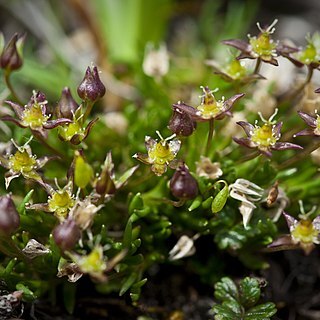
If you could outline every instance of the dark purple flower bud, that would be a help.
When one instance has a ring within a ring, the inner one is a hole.
[[[15,33],[9,42],[3,50],[0,59],[0,64],[2,69],[6,69],[8,71],[18,70],[22,65],[23,64],[22,51],[23,44],[25,39],[24,35],[22,36]]]
[[[35,104],[42,104],[47,103],[46,95],[43,92],[39,91],[34,91],[27,105],[30,107],[31,106]]]
[[[58,118],[67,118],[72,120],[75,113],[79,106],[78,105],[72,96],[70,89],[66,86],[62,91],[61,97],[57,105],[56,110],[56,114]]]
[[[20,217],[12,200],[10,194],[8,194],[0,197],[0,234],[9,236],[13,234],[18,228],[20,224]]]
[[[89,101],[93,103],[103,97],[106,91],[106,89],[100,79],[97,67],[93,66],[94,67],[88,67],[87,69],[84,77],[77,89],[78,94],[81,99],[85,101]]]
[[[174,133],[179,136],[189,136],[192,134],[196,127],[196,122],[192,120],[191,116],[188,114],[179,109],[174,106],[173,107],[174,109],[173,114],[169,122],[168,128]]]
[[[176,171],[172,177],[170,181],[170,189],[173,195],[178,198],[181,199],[192,199],[196,197],[198,193],[198,185],[196,180],[190,173],[187,167],[183,164],[176,169]]]
[[[52,234],[55,242],[63,251],[67,251],[73,249],[73,248],[79,240],[81,235],[80,229],[79,228],[74,220],[70,218],[69,218],[59,225],[55,227]]]

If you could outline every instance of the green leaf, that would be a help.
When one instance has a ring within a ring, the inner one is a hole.
[[[26,202],[27,204],[30,200],[34,191],[33,189],[28,192],[28,193],[24,198],[18,207],[17,210],[20,215],[24,215],[26,211],[25,208]]]
[[[236,301],[226,301],[221,304],[223,305],[215,305],[212,310],[216,313],[214,319],[217,320],[242,320],[243,309],[242,308],[240,304]]]
[[[134,173],[138,168],[140,166],[138,165],[131,168],[124,172],[121,176],[116,182],[116,187],[117,189],[123,186],[127,181]]]
[[[63,297],[64,305],[69,314],[72,314],[74,310],[76,298],[76,285],[73,283],[65,282],[63,286]]]
[[[119,296],[121,296],[126,292],[127,292],[132,285],[133,285],[136,280],[138,276],[139,275],[135,272],[132,272],[130,276],[125,280],[121,287],[119,294]]]
[[[199,207],[201,205],[202,201],[202,196],[200,195],[196,197],[192,202],[188,209],[188,211],[192,211]]]
[[[23,299],[28,302],[32,302],[33,301],[37,298],[33,292],[25,285],[21,283],[19,283],[16,285],[16,289],[23,292]]]
[[[217,233],[215,237],[215,241],[217,242],[220,249],[224,249],[229,248],[236,250],[242,248],[246,240],[246,236],[234,230],[229,231],[223,230],[221,232]]]
[[[145,278],[136,283],[131,287],[130,294],[131,300],[134,302],[138,300],[140,296],[141,291],[141,287],[147,282],[147,278]]]
[[[261,291],[260,289],[258,280],[254,278],[247,277],[240,281],[239,286],[240,298],[240,302],[245,308],[249,308],[253,306],[257,303],[260,298]]]
[[[136,209],[142,209],[144,204],[143,201],[142,196],[141,198],[141,193],[137,193],[132,199],[129,205],[129,206],[128,210],[130,215],[132,215]]]
[[[214,294],[216,298],[217,299],[221,301],[227,301],[229,300],[234,301],[238,300],[239,294],[236,284],[229,278],[227,277],[223,277],[220,281],[215,284],[215,292]]]
[[[245,315],[244,320],[269,320],[277,311],[276,307],[274,303],[268,302],[269,303],[261,304],[248,310]]]
[[[128,219],[126,227],[124,233],[123,244],[123,248],[131,248],[132,236],[132,223],[130,219]]]
[[[202,207],[203,209],[207,209],[211,207],[212,203],[214,198],[211,196],[210,197],[203,201],[202,203]]]

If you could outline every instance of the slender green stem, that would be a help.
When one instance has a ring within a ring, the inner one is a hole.
[[[4,73],[4,77],[5,83],[11,94],[14,99],[18,103],[22,105],[22,103],[18,96],[17,95],[11,83],[10,78],[11,72],[5,71]]]
[[[277,169],[281,170],[286,168],[298,162],[303,159],[308,155],[320,147],[320,142],[318,141],[313,143],[306,148],[299,154],[294,157],[291,158],[281,164],[277,166]]]
[[[66,156],[52,146],[48,144],[48,143],[41,135],[34,131],[33,130],[33,134],[37,139],[40,143],[53,153],[63,159],[66,159]]]
[[[262,59],[258,58],[257,59],[254,71],[253,70],[253,74],[257,74],[259,72],[261,65],[261,60]]]
[[[26,260],[27,259],[25,255],[23,253],[9,236],[0,236],[0,252],[4,253],[4,254],[13,258],[18,258],[22,260]]]
[[[245,162],[249,161],[261,155],[260,152],[256,151],[253,152],[243,157],[238,161],[234,164],[236,165],[241,164]]]
[[[278,102],[278,104],[280,104],[286,101],[292,100],[293,99],[297,97],[303,90],[306,86],[311,80],[313,75],[314,70],[313,68],[309,66],[308,68],[308,72],[305,80],[297,89],[287,95],[285,95],[282,97],[280,97],[280,99]],[[288,108],[288,112],[290,109],[291,108]],[[292,104],[293,106],[295,105],[293,104]]]
[[[83,123],[85,123],[85,122],[89,116],[92,110],[94,104],[91,102],[84,102],[84,105],[86,109],[85,113],[83,117]]]
[[[214,119],[212,119],[214,118],[210,119],[209,124],[209,131],[207,141],[205,152],[205,155],[208,156],[209,150],[211,145],[214,132]]]

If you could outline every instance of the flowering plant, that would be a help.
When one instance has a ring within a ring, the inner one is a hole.
[[[317,276],[294,275],[314,269],[297,266],[301,261],[316,266],[320,263],[317,254],[320,229],[318,212],[320,124],[317,108],[317,85],[312,77],[319,69],[318,37],[309,37],[306,48],[288,46],[286,40],[273,40],[277,20],[265,27],[258,26],[260,33],[244,40],[226,40],[222,43],[239,51],[228,63],[213,60],[209,54],[212,42],[196,50],[184,42],[193,32],[174,33],[168,44],[148,45],[150,26],[143,26],[140,43],[134,44],[140,25],[157,17],[151,10],[135,27],[117,35],[113,44],[109,25],[105,34],[96,28],[109,21],[129,22],[136,11],[140,14],[152,5],[129,11],[128,17],[117,20],[116,7],[125,12],[120,0],[114,10],[98,10],[96,0],[89,4],[96,16],[79,0],[72,4],[86,20],[92,38],[82,34],[80,38],[95,43],[95,51],[83,53],[77,40],[66,37],[63,47],[53,45],[45,49],[17,34],[5,45],[0,38],[0,64],[4,83],[0,88],[0,159],[2,184],[0,180],[0,318],[41,318],[46,297],[57,306],[61,300],[61,318],[67,318],[65,311],[79,318],[114,317],[118,319],[165,319],[206,318],[210,309],[216,319],[270,319],[279,305],[279,317],[288,318],[289,312],[296,312],[297,316],[314,310],[300,305],[301,296],[300,280],[308,278],[315,288],[318,283]],[[285,298],[277,290],[275,272],[284,284]],[[301,199],[310,212],[295,215]],[[88,60],[88,53],[96,63],[85,68],[82,59]],[[290,73],[281,69],[283,61],[291,66]],[[233,38],[240,37],[240,31],[235,24]],[[300,81],[302,66],[306,66],[305,79]],[[116,16],[100,20],[109,11]],[[279,83],[283,75],[287,76],[285,86]],[[266,296],[260,294],[267,281]],[[223,47],[220,43],[212,48],[218,51]],[[23,43],[28,47],[24,56],[22,50]],[[214,287],[216,295],[207,297]],[[266,302],[265,296],[276,302]],[[140,48],[146,44],[145,54]],[[246,59],[254,60],[251,66]]]

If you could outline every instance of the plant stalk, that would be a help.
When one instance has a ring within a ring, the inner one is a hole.
[[[208,156],[209,150],[211,145],[214,132],[214,119],[212,119],[214,118],[210,119],[209,124],[209,131],[207,141],[205,152],[205,155]]]
[[[12,85],[10,78],[11,72],[5,71],[4,73],[4,77],[5,83],[11,94],[18,104],[23,105],[22,101],[20,100],[15,91]]]

